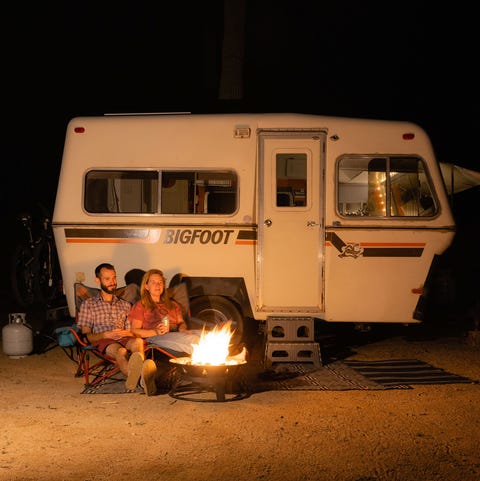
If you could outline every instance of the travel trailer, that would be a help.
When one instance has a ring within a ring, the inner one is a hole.
[[[409,122],[356,119],[296,114],[216,114],[212,115],[170,114],[137,114],[74,118],[68,124],[53,218],[53,227],[70,314],[75,312],[74,282],[94,285],[94,267],[105,260],[115,265],[120,282],[130,269],[161,268],[170,282],[186,281],[189,289],[191,315],[214,324],[230,318],[239,336],[248,320],[264,321],[270,318],[312,318],[334,323],[370,324],[375,323],[418,323],[422,318],[420,301],[434,257],[443,253],[453,239],[455,227],[442,175],[426,131]]]

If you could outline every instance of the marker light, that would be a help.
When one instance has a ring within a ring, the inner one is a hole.
[[[85,128],[83,127],[75,127],[74,130],[75,133],[83,133],[85,132]]]
[[[403,140],[413,140],[415,136],[415,134],[413,133],[404,133],[402,136]]]

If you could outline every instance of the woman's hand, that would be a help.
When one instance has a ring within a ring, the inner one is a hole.
[[[159,323],[155,329],[156,335],[163,335],[169,332],[169,327],[165,326],[162,322],[160,323]]]

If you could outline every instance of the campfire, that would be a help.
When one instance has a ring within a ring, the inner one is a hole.
[[[178,382],[173,387],[170,395],[179,399],[187,399],[186,395],[210,392],[215,392],[217,401],[226,401],[227,381],[231,381],[240,366],[246,364],[246,360],[229,355],[229,348],[232,335],[231,326],[231,320],[221,326],[217,326],[210,331],[203,330],[198,344],[192,344],[193,350],[191,357],[182,357],[169,360],[176,365],[179,376]],[[205,401],[209,399],[194,399],[190,400]]]
[[[231,338],[233,334],[231,330],[231,320],[221,326],[216,326],[210,331],[203,330],[198,344],[192,344],[193,350],[191,357],[185,357],[172,360],[173,363],[196,365],[197,366],[216,366],[235,365],[244,363],[244,360],[233,358],[229,356],[229,349]]]

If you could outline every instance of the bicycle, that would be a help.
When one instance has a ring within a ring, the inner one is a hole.
[[[55,301],[63,297],[63,287],[60,267],[51,224],[51,218],[45,209],[41,207],[41,219],[39,223],[35,223],[30,213],[21,213],[18,218],[22,225],[25,233],[25,240],[16,247],[11,258],[11,282],[12,292],[16,302],[24,308],[41,305],[49,306]]]

